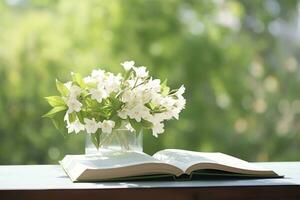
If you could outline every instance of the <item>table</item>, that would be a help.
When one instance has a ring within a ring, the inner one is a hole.
[[[194,181],[168,181],[160,182],[156,181],[116,182],[73,183],[72,183],[59,165],[4,165],[0,166],[0,200],[22,199],[39,200],[53,199],[58,200],[62,199],[67,200],[92,199],[131,199],[129,200],[140,199],[147,200],[170,199],[174,200],[181,199],[273,199],[300,199],[300,162],[270,162],[268,163],[255,163],[276,171],[277,173],[285,175],[285,178],[277,179],[238,179],[218,180],[214,179]]]

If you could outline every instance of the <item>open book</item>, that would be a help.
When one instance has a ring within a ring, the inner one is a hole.
[[[72,181],[96,181],[119,180],[140,180],[161,178],[182,179],[194,180],[205,175],[243,177],[281,177],[273,171],[262,168],[256,165],[222,153],[208,153],[174,149],[167,149],[158,152],[151,156],[144,153],[134,152],[107,152],[95,155],[67,155],[60,163]]]

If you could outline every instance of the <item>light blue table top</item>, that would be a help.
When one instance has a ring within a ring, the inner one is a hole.
[[[257,164],[273,170],[281,175],[285,175],[285,178],[267,179],[242,179],[238,180],[234,179],[224,180],[224,179],[188,181],[150,181],[144,182],[140,181],[136,182],[109,182],[77,183],[73,183],[67,176],[63,170],[59,165],[0,165],[0,190],[27,190],[76,189],[99,189],[122,188],[173,188],[213,187],[242,186],[259,186],[292,185],[300,185],[300,162],[270,162],[268,163],[255,163]]]

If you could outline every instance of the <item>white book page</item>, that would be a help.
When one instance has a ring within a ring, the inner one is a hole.
[[[219,153],[213,153],[197,152],[184,150],[172,149],[168,149],[160,151],[153,155],[154,158],[161,160],[166,163],[174,165],[178,167],[182,170],[185,171],[191,166],[197,164],[205,163],[218,164],[228,166],[230,167],[243,169],[250,170],[260,171],[264,170],[264,169],[260,167],[239,159],[225,154]]]
[[[63,167],[69,176],[73,181],[84,180],[90,181],[91,180],[104,180],[108,179],[125,177],[136,176],[150,175],[157,174],[168,174],[179,175],[183,173],[181,170],[176,167],[167,164],[162,161],[156,159],[144,153],[134,152],[130,152],[108,152],[100,154],[92,155],[68,155],[60,162]]]
[[[93,155],[67,155],[62,161],[63,166],[68,169],[69,169],[75,166],[73,165],[80,165],[80,166],[85,168],[86,169],[108,169],[117,168],[135,165],[149,163],[162,163],[162,162],[146,154],[132,151],[133,152],[128,152],[123,151],[125,152],[106,152],[101,154]]]
[[[202,156],[195,152],[188,151],[184,150],[172,149],[168,149],[157,152],[153,156],[153,157],[164,162],[175,166],[179,168],[184,172],[191,166],[198,163],[214,163],[214,161]]]

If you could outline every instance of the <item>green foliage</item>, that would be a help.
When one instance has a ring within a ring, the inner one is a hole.
[[[60,112],[55,115],[56,116],[51,117],[51,120],[56,129],[65,137],[63,138],[66,138],[67,130],[64,120],[65,113],[64,112]]]
[[[124,65],[128,66],[134,70],[125,68],[125,74],[114,75],[113,73],[98,69],[94,69],[91,74],[82,78],[81,74],[71,72],[72,80],[65,83],[56,80],[56,87],[58,91],[62,96],[50,96],[45,98],[52,107],[50,111],[43,116],[51,119],[54,125],[60,132],[77,133],[83,132],[91,135],[90,137],[96,148],[102,147],[103,142],[99,140],[102,132],[114,135],[114,131],[120,128],[125,128],[130,123],[138,134],[147,129],[151,129],[154,136],[164,133],[164,122],[174,118],[178,119],[178,115],[185,107],[186,101],[183,96],[185,86],[181,86],[182,90],[178,89],[172,91],[179,91],[175,93],[169,93],[170,89],[167,85],[167,80],[161,84],[159,79],[154,80],[149,75],[149,71],[144,67],[138,67],[134,66],[134,61],[126,61]],[[156,115],[156,113],[164,114],[164,118],[160,115]],[[68,130],[62,127],[64,123]],[[64,118],[61,117],[63,110]],[[130,108],[135,110],[130,112]],[[101,128],[101,133],[97,130]],[[93,128],[87,128],[92,126]]]
[[[52,107],[57,107],[66,105],[65,104],[65,103],[62,98],[63,97],[57,96],[48,96],[50,97],[45,97],[45,98]]]
[[[167,79],[165,79],[165,81],[161,84],[162,86],[161,90],[162,88],[162,93],[165,97],[166,96],[169,94],[170,90],[170,89],[167,85]]]
[[[91,137],[90,135],[92,143],[94,144],[97,149],[99,149],[100,145],[100,140],[101,130],[99,129],[95,134],[91,134]]]
[[[67,110],[67,107],[65,106],[57,106],[53,108],[52,108],[49,112],[44,115],[43,116],[43,117],[47,117],[51,118],[55,116],[57,113]]]
[[[141,132],[141,131],[143,127],[144,126],[140,123],[139,123],[136,121],[132,119],[129,119],[130,125],[131,123],[132,128],[134,128],[137,133]]]
[[[58,80],[56,78],[56,87],[58,91],[59,91],[62,96],[67,96],[69,92],[66,86]]]
[[[79,84],[77,85],[81,87],[81,88],[85,88],[86,86],[86,84],[84,82],[80,73],[72,73],[72,77],[73,83]]]
[[[19,4],[9,5],[9,1],[0,1],[0,44],[0,164],[11,164],[55,163],[66,154],[84,153],[84,135],[63,138],[49,121],[40,117],[50,108],[41,98],[55,93],[56,89],[53,80],[57,77],[63,82],[68,79],[70,70],[86,74],[97,66],[102,67],[115,72],[119,71],[119,62],[132,59],[149,67],[156,77],[163,79],[168,78],[171,88],[177,87],[184,82],[186,88],[187,108],[182,114],[179,121],[173,121],[167,124],[165,133],[157,139],[148,134],[144,135],[145,152],[151,153],[164,148],[181,148],[200,151],[222,151],[251,161],[284,160],[299,159],[300,130],[299,121],[299,46],[292,35],[298,32],[292,28],[296,26],[298,1],[247,1],[225,1],[221,4],[216,1],[181,1],[137,0],[125,1],[121,0],[107,1],[90,0],[88,1],[48,0],[46,1],[23,1]],[[63,118],[60,112],[52,119],[56,127],[64,128],[60,123]],[[67,95],[66,88],[58,80],[57,88],[63,96]],[[72,75],[78,85],[82,84],[80,78]],[[60,106],[56,100],[51,100],[51,105]],[[220,11],[230,11],[229,17]],[[85,103],[97,106],[95,101]],[[106,102],[108,110],[111,102]]]

